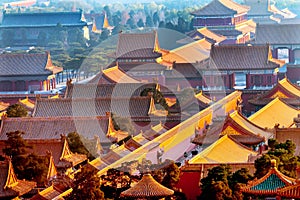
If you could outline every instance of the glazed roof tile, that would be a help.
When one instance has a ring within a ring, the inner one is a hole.
[[[166,66],[163,65],[155,62],[118,62],[118,67],[126,72],[130,71],[131,72],[147,72],[152,71],[161,72],[166,69]]]
[[[120,196],[122,197],[141,198],[150,198],[165,197],[170,196],[174,194],[174,191],[160,184],[149,174],[144,174],[142,178],[136,185],[132,187],[127,190],[123,191]]]
[[[160,56],[162,54],[158,53],[158,51],[159,46],[158,45],[158,41],[156,32],[152,32],[150,33],[123,33],[119,34],[118,42],[116,52],[115,54],[116,58],[155,58]]]
[[[33,111],[35,104],[35,102],[27,97],[24,99],[19,99],[19,102],[17,102],[26,108],[31,111]]]
[[[277,123],[281,126],[286,127],[290,127],[293,123],[293,119],[298,116],[299,113],[300,115],[300,110],[288,105],[278,98],[275,98],[275,99],[262,108],[258,111],[249,117],[248,118],[251,122],[261,127],[273,128]],[[279,115],[278,113],[285,113]]]
[[[210,67],[215,68],[219,70],[251,70],[260,69],[258,70],[265,69],[275,69],[281,66],[271,60],[269,45],[261,46],[231,46],[225,45],[223,46],[214,46],[211,50]]]
[[[19,196],[25,194],[31,190],[36,186],[36,183],[34,182],[22,180],[18,180],[14,172],[13,167],[10,160],[7,159],[3,161],[0,161],[0,197],[3,198],[11,198]]]
[[[195,132],[195,127],[198,126],[206,121],[210,122],[212,118],[212,112],[221,113],[230,112],[236,108],[236,104],[237,100],[241,98],[241,92],[235,91],[216,103],[187,119],[183,121],[179,124],[150,141],[127,155],[117,160],[110,165],[102,169],[98,173],[98,175],[102,175],[110,168],[115,168],[121,165],[121,163],[130,161],[139,160],[149,156],[152,162],[157,162],[156,151],[161,148],[164,150],[164,157],[173,160],[179,159],[184,151],[191,146],[190,139],[194,136]]]
[[[268,43],[273,44],[300,44],[300,39],[299,35],[300,29],[300,24],[292,24],[294,25],[286,24],[260,24],[256,26],[256,30],[255,43],[258,44],[264,44]]]
[[[212,0],[212,1],[198,10],[191,13],[192,15],[199,16],[224,16],[228,15],[233,16],[233,15],[247,12],[249,9],[248,7],[241,5],[233,1],[229,0]]]
[[[175,49],[170,51],[166,54],[161,57],[162,62],[174,63],[172,62],[180,63],[195,63],[209,58],[209,51],[211,47],[211,43],[210,43],[205,39],[201,39]]]
[[[54,66],[52,64],[49,53],[43,53],[45,54],[39,53],[41,54],[1,54],[0,57],[0,76],[12,76],[33,75],[50,75],[58,72],[62,70],[62,68],[58,68],[59,70]],[[54,69],[56,70],[54,73]]]
[[[62,192],[63,191],[61,191],[52,185],[51,186],[41,191],[38,191],[38,195],[37,193],[33,198],[30,199],[33,200],[50,200],[54,199],[59,196]]]
[[[218,30],[216,29],[212,31],[216,32],[214,33],[227,37],[227,40],[229,36],[234,36],[236,37],[244,33],[242,33],[242,32],[236,29],[228,29],[230,30],[224,29],[222,29]]]
[[[98,73],[95,77],[91,79],[88,83],[127,83],[139,83],[141,82],[133,78],[128,75],[116,65],[116,66],[105,69]]]
[[[0,27],[28,27],[53,26],[57,26],[57,24],[61,24],[63,26],[85,26],[88,24],[87,23],[81,20],[82,14],[81,12],[37,12],[35,13],[5,13],[3,17],[1,26]]]
[[[217,43],[219,43],[225,40],[226,38],[227,37],[214,33],[216,32],[212,31],[206,27],[202,27],[204,28],[198,29],[196,30],[207,38],[209,38],[213,40]]]
[[[189,162],[190,164],[211,163],[235,163],[248,162],[249,156],[251,155],[255,155],[258,153],[256,152],[251,150],[247,147],[242,145],[234,140],[229,136],[225,135],[219,139],[201,152],[190,160]]]
[[[207,144],[211,144],[216,141],[220,137],[226,135],[230,135],[231,138],[240,143],[246,145],[255,145],[265,141],[265,135],[268,138],[272,136],[272,133],[266,131],[252,124],[235,111],[229,115],[224,119],[222,118],[213,120],[213,124],[208,128],[207,132],[196,136],[193,140],[194,143],[202,145]],[[251,125],[248,127],[244,125]]]
[[[292,83],[286,78],[280,80],[272,89],[262,94],[257,95],[256,97],[248,101],[251,103],[257,105],[265,105],[272,101],[273,99],[277,97],[281,99],[283,101],[291,105],[296,105],[299,103],[300,99],[300,88]]]
[[[298,199],[300,196],[300,184],[298,183],[299,184],[284,187],[284,188],[278,190],[278,194],[282,197],[289,198]]]
[[[90,98],[72,99],[37,99],[35,109],[33,113],[33,117],[45,117],[68,116],[80,117],[85,116],[106,116],[107,112],[115,113],[120,116],[130,116],[134,117],[143,116],[148,116],[150,108],[151,98],[149,97],[134,97],[130,98],[98,98],[94,99]]]
[[[91,98],[112,97],[128,97],[137,96],[135,97],[141,96],[142,91],[147,88],[152,88],[153,90],[156,86],[156,84],[155,83],[151,84],[152,83],[147,84],[141,83],[120,83],[116,84],[71,84],[67,85],[67,89],[65,94],[65,98]]]
[[[7,138],[6,133],[15,131],[17,130],[25,132],[24,139],[60,139],[61,135],[66,135],[72,132],[76,132],[90,139],[94,139],[94,136],[99,136],[102,142],[109,141],[106,137],[108,130],[108,117],[74,117],[54,117],[52,118],[38,117],[9,118],[3,119],[1,129],[0,136],[0,140],[6,140]]]
[[[244,4],[250,7],[250,10],[248,11],[248,15],[253,16],[269,16],[273,13],[270,10],[270,1],[268,0],[258,0],[260,1],[254,0],[244,0]]]
[[[267,174],[261,178],[257,180],[255,180],[247,184],[247,186],[243,187],[242,190],[245,193],[251,194],[268,195],[277,195],[277,190],[286,186],[290,186],[295,184],[295,179],[288,177],[280,172],[276,167],[271,167],[271,168]]]
[[[4,111],[5,110],[9,107],[10,103],[6,103],[1,101],[0,104],[0,111]]]
[[[255,33],[256,27],[256,23],[252,20],[248,20],[244,22],[237,25],[236,26],[236,30],[240,31],[244,34],[251,33],[249,32],[254,33]]]
[[[200,40],[205,38],[208,42],[212,44],[217,43],[219,43],[227,39],[225,38],[227,37],[214,33],[216,32],[212,31],[206,27],[202,27],[204,28],[198,28],[200,29],[193,30],[185,34],[189,37],[176,41],[179,43],[189,43],[194,41],[195,40]]]

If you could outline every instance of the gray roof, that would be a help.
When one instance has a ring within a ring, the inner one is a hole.
[[[300,39],[299,35],[300,31],[300,24],[262,24],[264,25],[258,24],[256,28],[256,31],[255,44],[264,44],[268,43],[273,44],[300,44]]]
[[[1,54],[0,57],[0,76],[14,76],[35,75],[51,75],[52,71],[46,69],[46,68],[48,61],[48,53],[42,54],[23,54],[19,53],[21,54]]]
[[[40,13],[4,13],[3,16],[2,22],[0,26],[0,27],[4,28],[9,27],[49,27],[58,26],[56,25],[60,24],[63,26],[85,26],[88,24],[87,23],[81,20],[82,14],[81,12],[44,12]]]
[[[246,6],[239,4],[232,0],[212,0],[210,3],[200,9],[193,12],[190,14],[197,16],[232,16],[239,13],[244,13],[248,12],[249,8]]]
[[[116,58],[156,58],[160,56],[159,52],[155,52],[155,48],[157,40],[156,35],[157,37],[156,32],[152,32],[148,33],[123,33],[119,34],[118,42],[116,52],[115,54]]]
[[[243,70],[270,69],[274,69],[280,66],[279,65],[269,60],[268,55],[269,57],[269,45],[243,46],[225,45],[223,46],[215,46],[211,49],[210,60],[210,66],[219,70]]]
[[[250,6],[250,10],[248,12],[248,16],[265,16],[269,16],[273,13],[268,10],[268,9],[270,2],[270,0],[244,0],[244,4],[248,6]]]

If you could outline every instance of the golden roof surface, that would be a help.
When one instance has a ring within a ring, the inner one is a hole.
[[[170,52],[162,56],[162,61],[159,62],[166,62],[173,63],[174,61],[177,63],[195,63],[206,59],[209,58],[209,51],[211,47],[211,43],[209,42],[205,39],[201,39],[196,41],[180,47],[170,51]]]
[[[255,155],[258,153],[254,151],[253,151],[247,147],[241,144],[240,144],[232,139],[227,135],[225,135],[219,139],[190,160],[189,163],[190,164],[215,163],[237,163],[248,162],[249,155]]]
[[[216,41],[216,43],[219,43],[225,40],[227,38],[224,36],[220,35],[213,32],[208,29],[206,28],[208,27],[204,27],[200,29],[197,29],[197,31],[201,33],[203,35],[207,37]]]
[[[267,131],[253,123],[246,118],[241,115],[238,111],[235,111],[230,114],[230,117],[235,121],[241,126],[245,129],[256,134],[266,138],[267,139],[273,137],[273,133]]]
[[[294,124],[293,123],[293,118],[298,116],[299,113],[300,115],[300,110],[297,109],[288,105],[282,101],[278,98],[275,98],[275,99],[262,108],[258,111],[249,117],[248,118],[251,122],[261,127],[272,128],[277,124],[281,125],[279,126],[289,127]]]
[[[121,70],[120,70],[118,66],[113,66],[115,67],[108,68],[104,70],[103,71],[103,75],[110,79],[111,80],[116,83],[139,83],[141,82],[129,76],[124,72]]]
[[[152,174],[144,174],[142,178],[136,185],[121,193],[121,197],[143,198],[148,198],[153,197],[151,198],[158,197],[163,197],[170,196],[174,194],[174,191],[162,185],[155,180],[151,175]]]
[[[241,98],[241,91],[235,91],[212,105],[189,118],[176,126],[136,149],[127,155],[119,159],[113,163],[101,169],[98,173],[98,175],[104,174],[110,168],[115,168],[121,165],[122,163],[140,159],[146,156],[148,160],[154,154],[155,158],[154,162],[156,159],[156,149],[160,148],[164,150],[164,155],[168,154],[168,158],[174,160],[178,158],[178,152],[183,152],[191,145],[190,138],[194,136],[196,127],[203,128],[205,123],[205,122],[210,123],[214,114],[219,114],[224,113],[231,112],[236,108],[237,100]],[[188,143],[184,141],[189,141]]]
[[[281,80],[277,83],[281,85],[288,90],[288,91],[297,96],[300,97],[300,88],[299,88],[295,85],[293,85],[290,81],[289,82],[287,78],[285,78]]]

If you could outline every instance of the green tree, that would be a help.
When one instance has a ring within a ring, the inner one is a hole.
[[[80,169],[75,175],[73,184],[75,185],[72,191],[69,195],[64,198],[67,200],[80,200],[84,199],[95,200],[100,200],[104,199],[104,193],[101,191],[100,186],[100,179],[97,175],[97,170],[93,168],[86,166]]]
[[[194,99],[195,99],[195,93],[194,89],[190,87],[191,88],[186,88],[181,91],[177,96],[176,102],[177,106],[179,106],[185,104],[185,103],[190,101]]]
[[[106,40],[109,36],[110,32],[109,34],[109,30],[105,29],[103,29],[100,36],[100,41],[102,41]]]
[[[229,167],[225,165],[221,165],[208,170],[208,174],[205,178],[201,179],[201,188],[202,192],[200,198],[201,199],[219,200],[224,199],[232,199],[232,191],[229,186],[228,177],[232,176],[231,175],[231,172]]]
[[[143,20],[142,21],[141,17],[137,23],[137,26],[140,27],[140,28],[145,26]]]
[[[146,18],[146,22],[145,23],[146,27],[153,27],[154,25],[151,17],[148,15]]]
[[[10,105],[7,109],[6,113],[8,117],[26,117],[28,114],[28,112],[26,108],[19,104],[12,104],[14,105]]]
[[[282,172],[284,174],[290,177],[296,177],[296,170],[299,163],[298,157],[294,155],[296,147],[294,143],[290,140],[285,140],[287,141],[283,143],[279,143],[275,140],[270,140],[270,150],[265,154],[259,158],[255,160],[255,166],[256,170],[255,175],[258,179],[259,178],[265,175],[269,170],[271,166],[271,159],[275,159],[276,160],[278,170]]]
[[[120,11],[117,11],[112,17],[113,24],[112,25],[116,26],[120,24],[122,20],[121,21],[121,17],[122,15]]]
[[[128,132],[129,135],[133,135],[135,133],[135,129],[132,123],[130,118],[123,117],[121,116],[116,115],[118,114],[112,113],[111,114],[112,122],[114,126],[115,130],[120,130]]]
[[[131,29],[135,29],[137,27],[135,23],[134,18],[131,17],[127,20],[126,25],[128,25]]]
[[[160,21],[160,18],[157,11],[155,13],[154,11],[153,18],[153,23],[155,26],[159,26],[158,25]]]
[[[153,96],[155,104],[157,104],[161,105],[164,109],[168,111],[169,108],[163,94],[158,90],[154,88],[147,88],[145,89],[141,92],[141,96]]]
[[[240,168],[242,169],[238,170],[232,174],[232,175],[229,179],[229,185],[232,191],[232,195],[234,200],[243,200],[243,195],[241,191],[241,187],[246,185],[248,181],[252,180],[253,178],[253,177],[249,172],[249,170],[245,168]]]
[[[112,199],[118,199],[122,191],[126,190],[131,187],[130,186],[132,182],[132,179],[130,174],[126,171],[118,169],[109,169],[106,174],[101,176],[101,189],[104,193],[105,194],[105,198]]]
[[[67,135],[67,140],[71,151],[75,153],[84,154],[91,160],[95,159],[96,151],[96,141],[93,140],[93,142],[87,139],[84,139],[81,135],[76,132],[72,132]]]
[[[110,10],[109,6],[104,6],[104,8],[103,8],[106,14],[108,21],[110,25],[113,24],[111,11]]]
[[[33,153],[29,153],[29,150],[33,148],[33,146],[28,145],[26,141],[23,138],[24,132],[18,131],[10,132],[6,134],[8,139],[5,142],[5,148],[3,149],[3,153],[8,156],[11,157],[14,168],[16,174],[19,179],[33,180],[37,182],[39,185],[43,185],[46,180],[47,170],[48,172],[49,161],[46,157],[37,155]]]

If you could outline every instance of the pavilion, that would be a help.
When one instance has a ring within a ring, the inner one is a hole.
[[[136,185],[121,193],[120,197],[139,199],[146,199],[161,198],[173,195],[174,191],[163,186],[156,181],[151,175],[152,174],[146,173],[148,174],[144,174],[142,178]]]
[[[287,176],[283,174],[277,169],[276,164],[276,160],[271,160],[271,167],[268,173],[261,178],[260,179],[256,179],[250,182],[245,186],[241,188],[241,189],[243,193],[244,194],[256,197],[272,197],[277,199],[279,196],[278,192],[283,188],[290,186],[293,186],[296,182],[296,180]]]
[[[212,1],[198,10],[191,13],[194,17],[193,22],[193,28],[199,28],[206,27],[215,33],[226,37],[226,40],[221,43],[237,44],[249,42],[250,38],[250,30],[246,31],[242,31],[238,29],[240,25],[248,20],[247,15],[248,10],[249,12],[249,7],[239,4],[231,0],[212,0]]]

